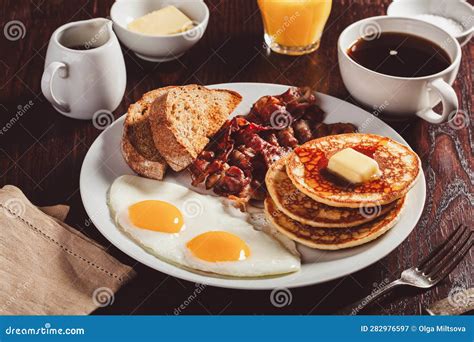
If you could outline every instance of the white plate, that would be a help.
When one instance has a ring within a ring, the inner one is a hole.
[[[116,247],[138,261],[152,268],[175,277],[198,283],[221,287],[245,289],[272,289],[278,287],[295,287],[316,284],[344,276],[368,266],[384,257],[397,247],[411,233],[420,217],[424,206],[426,189],[425,178],[422,172],[417,183],[407,196],[406,205],[398,224],[381,237],[370,243],[354,248],[338,251],[319,251],[301,247],[304,262],[299,272],[281,277],[265,279],[226,279],[194,273],[177,267],[160,260],[145,251],[123,234],[112,222],[106,202],[107,191],[115,178],[121,175],[133,173],[122,158],[120,147],[124,118],[124,115],[104,131],[91,146],[83,162],[80,178],[80,190],[84,206],[90,218],[99,231]],[[339,99],[323,94],[318,94],[321,108],[328,114],[325,122],[350,122],[356,125],[364,132],[386,136],[407,145],[403,138],[390,127],[369,113],[353,105]],[[279,94],[287,90],[288,86],[272,84],[246,83],[231,83],[208,86],[212,88],[222,88],[236,91],[243,96],[243,101],[235,111],[234,115],[247,113],[254,102],[261,96]],[[190,187],[190,177],[169,173],[166,177],[167,181],[173,181]]]

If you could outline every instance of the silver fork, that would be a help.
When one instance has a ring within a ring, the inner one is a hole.
[[[412,267],[403,271],[400,278],[384,286],[377,289],[371,294],[357,302],[351,305],[349,310],[345,309],[351,314],[356,314],[376,299],[398,286],[405,285],[424,289],[433,287],[446,277],[459,263],[473,245],[473,231],[466,226],[459,225],[455,231],[441,244],[437,247],[415,267]]]

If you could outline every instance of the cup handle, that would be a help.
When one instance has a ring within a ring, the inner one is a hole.
[[[453,88],[441,78],[438,78],[433,81],[429,82],[427,86],[430,90],[432,89],[438,92],[438,93],[441,98],[443,106],[443,111],[441,115],[434,112],[432,108],[425,109],[417,112],[416,115],[425,120],[429,122],[434,124],[438,124],[446,122],[450,117],[454,117],[458,110],[458,105],[459,107],[457,96]]]
[[[57,109],[63,112],[70,113],[70,106],[66,103],[56,97],[53,93],[52,81],[56,73],[58,72],[59,77],[64,78],[68,77],[68,72],[67,65],[61,62],[51,62],[46,68],[43,73],[41,81],[41,85],[42,93],[51,104]]]

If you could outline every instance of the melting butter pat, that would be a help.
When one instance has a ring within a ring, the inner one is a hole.
[[[186,31],[193,27],[193,23],[191,19],[174,6],[167,6],[163,8],[152,12],[134,20],[128,25],[128,29],[132,31],[147,35],[168,35]]]
[[[373,159],[351,148],[346,148],[334,154],[328,161],[328,170],[333,173],[345,179],[351,183],[362,183],[378,177],[382,174],[381,173],[377,162]]]

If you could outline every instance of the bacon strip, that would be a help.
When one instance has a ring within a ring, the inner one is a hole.
[[[323,124],[325,113],[318,107],[315,94],[308,88],[290,88],[283,94],[276,96],[265,96],[259,99],[252,107],[249,114],[245,116],[239,116],[227,121],[190,167],[194,187],[204,182],[207,189],[213,189],[216,194],[237,200],[241,204],[246,203],[251,199],[263,199],[266,192],[264,179],[269,166],[274,162],[304,142],[327,135],[354,132],[358,129],[353,125],[346,123]]]

